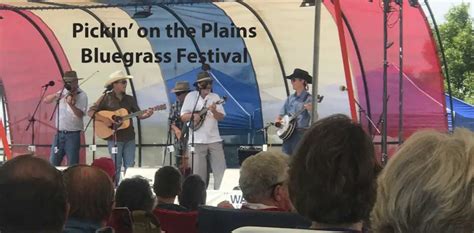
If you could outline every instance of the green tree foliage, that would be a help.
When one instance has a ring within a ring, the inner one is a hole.
[[[448,65],[452,88],[453,96],[464,100],[474,105],[474,39],[473,20],[469,14],[470,3],[463,3],[459,5],[452,7],[445,16],[446,22],[440,25],[439,28],[441,39],[443,44]],[[445,85],[447,89],[447,83],[445,80]]]

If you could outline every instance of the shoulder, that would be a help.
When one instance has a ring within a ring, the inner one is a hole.
[[[186,96],[185,99],[194,98],[196,98],[198,95],[198,91],[191,91],[193,92],[189,92]]]
[[[209,93],[209,97],[214,98],[212,99],[219,100],[221,98],[218,94],[214,93]]]
[[[132,96],[127,94],[123,97],[130,101],[135,101],[135,98]]]
[[[80,89],[79,90],[79,96],[82,98],[87,98],[87,94],[84,90]]]

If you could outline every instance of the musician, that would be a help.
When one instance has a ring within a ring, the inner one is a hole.
[[[218,121],[223,120],[225,116],[224,107],[215,103],[221,99],[217,94],[212,93],[212,78],[208,72],[203,71],[198,74],[195,84],[197,90],[189,93],[185,99],[181,111],[181,119],[185,122],[190,121],[193,115],[195,125],[201,120],[200,114],[192,111],[200,111],[204,107],[208,107],[207,115],[204,116],[202,126],[193,133],[193,129],[189,129],[189,142],[192,142],[192,137],[194,137],[195,148],[193,173],[201,176],[203,180],[207,180],[207,156],[209,153],[209,160],[214,176],[214,189],[219,189],[226,167],[225,157],[223,149],[222,139],[219,134]]]
[[[282,151],[288,155],[292,155],[293,151],[295,150],[298,143],[302,137],[306,129],[309,127],[311,116],[310,114],[312,110],[312,98],[310,93],[308,93],[308,84],[312,84],[312,77],[308,73],[308,72],[298,68],[297,67],[291,75],[286,77],[287,79],[291,79],[291,83],[295,93],[291,94],[286,100],[280,111],[279,115],[276,120],[276,122],[281,123],[283,116],[290,114],[294,114],[298,112],[304,108],[307,111],[304,111],[297,117],[296,122],[296,127],[294,132],[290,137],[283,141]]]
[[[183,122],[180,117],[182,106],[184,102],[185,98],[190,91],[190,87],[189,82],[185,81],[176,82],[175,87],[170,91],[176,95],[176,101],[173,105],[172,110],[170,114],[171,125],[170,126],[175,136],[176,155],[176,165],[179,169],[184,177],[186,177],[191,174],[191,169],[188,164],[187,145],[187,139],[188,141],[187,132],[187,127]]]
[[[127,110],[130,114],[140,110],[134,97],[126,94],[126,88],[129,80],[133,79],[133,76],[127,76],[120,70],[111,74],[105,84],[105,88],[109,89],[112,91],[105,94],[96,101],[93,106],[90,107],[88,114],[91,118],[94,117],[99,121],[105,122],[109,127],[113,127],[114,122],[110,119],[95,113],[102,110],[113,111],[123,108]],[[124,171],[125,173],[128,167],[133,167],[135,162],[135,150],[136,146],[135,141],[135,133],[132,120],[131,118],[130,126],[124,129],[117,130],[115,134],[107,138],[109,152],[116,165],[116,179],[115,181],[117,185],[120,180],[120,176],[123,161]],[[149,117],[153,114],[153,110],[148,109],[145,113],[137,117],[140,119],[145,119]],[[115,142],[118,148],[116,156],[117,160],[116,161],[111,149],[115,146]]]
[[[77,73],[74,71],[65,71],[63,78],[64,87],[63,90],[47,96],[43,100],[44,103],[55,103],[59,100],[58,113],[56,121],[57,133],[54,138],[51,149],[50,158],[51,163],[55,166],[60,166],[65,154],[67,155],[68,165],[71,166],[79,163],[80,140],[81,132],[84,126],[83,117],[87,110],[88,99],[86,93],[79,88]]]

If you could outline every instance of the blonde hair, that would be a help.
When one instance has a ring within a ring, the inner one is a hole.
[[[409,138],[389,162],[378,179],[378,186],[376,202],[371,214],[372,228],[375,233],[443,233],[470,232],[469,228],[472,227],[473,216],[473,194],[472,190],[474,169],[474,134],[466,129],[456,129],[453,135],[445,134],[433,131],[424,131],[416,133]]]

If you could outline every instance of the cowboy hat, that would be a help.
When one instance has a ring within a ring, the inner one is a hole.
[[[82,78],[78,78],[76,71],[65,71],[63,77],[64,82],[71,82],[77,80],[82,80]]]
[[[117,71],[116,71],[111,74],[110,74],[109,78],[106,82],[104,86],[106,88],[110,85],[117,81],[125,79],[133,79],[133,76],[127,76],[123,71],[119,70]]]
[[[312,82],[312,78],[308,73],[307,71],[297,68],[295,68],[293,74],[292,74],[286,77],[288,79],[292,79],[297,78],[303,80],[304,80],[309,84],[313,83]]]
[[[185,81],[179,81],[175,83],[175,87],[171,90],[172,93],[188,91],[190,91],[190,89],[189,82]]]

